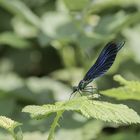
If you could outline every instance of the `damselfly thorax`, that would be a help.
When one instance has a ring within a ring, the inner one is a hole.
[[[97,94],[98,90],[97,87],[91,83],[83,80],[81,80],[78,85],[79,86],[74,86],[73,88],[73,92],[72,91],[71,95],[74,93],[78,93],[77,92],[82,96],[82,93],[85,93],[83,92],[92,94],[96,92]]]

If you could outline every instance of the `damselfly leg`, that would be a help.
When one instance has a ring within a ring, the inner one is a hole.
[[[77,87],[74,87],[74,89],[73,92],[70,94],[69,101],[71,98],[72,96],[73,95],[73,98],[77,94],[77,91],[82,96],[82,91],[78,89]],[[73,94],[74,94],[74,95]]]
[[[86,87],[81,91],[91,93],[91,98],[93,99],[101,97],[100,96],[99,92],[97,88],[93,88],[92,86],[88,86]]]

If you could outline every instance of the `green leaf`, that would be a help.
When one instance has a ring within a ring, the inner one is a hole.
[[[139,140],[140,138],[140,134],[139,133],[137,134],[132,131],[133,132],[129,131],[122,131],[124,132],[117,133],[110,135],[104,134],[106,135],[101,135],[100,140]]]
[[[21,125],[21,124],[15,121],[11,120],[11,119],[4,116],[0,116],[0,127],[2,127],[7,130],[10,131],[14,129],[16,127],[20,125]]]
[[[125,85],[117,88],[115,88],[103,91],[101,91],[101,94],[111,97],[113,97],[117,99],[122,100],[131,99],[140,100],[140,82],[138,81],[128,81],[124,79],[124,78],[119,75],[115,75],[117,76],[114,76],[114,80],[118,81],[120,84]]]
[[[81,128],[82,130],[82,134],[81,134],[83,138],[83,140],[87,140],[96,139],[97,137],[101,132],[104,126],[104,123],[100,121],[94,120],[87,122],[83,128]]]
[[[17,75],[13,73],[9,73],[7,74],[8,73],[0,75],[0,98],[6,97],[7,98],[11,98],[12,96],[12,100],[14,98],[18,99],[27,100],[33,102],[31,101],[36,101],[35,97],[36,99],[36,97],[30,90],[27,86],[27,84],[25,87],[25,82],[22,78]],[[10,108],[12,109],[11,106]],[[9,110],[8,108],[7,111]]]
[[[77,31],[76,27],[72,21],[71,22],[71,18],[69,14],[58,12],[48,12],[46,13],[42,16],[41,27],[42,32],[48,36],[52,38],[63,39],[63,40],[68,39],[70,38],[75,39],[75,37],[77,34],[76,30]]]
[[[5,33],[1,33],[0,36],[0,44],[8,45],[16,48],[24,48],[29,47],[30,43],[27,41],[23,39],[17,35],[11,32],[3,32]]]
[[[11,132],[11,134],[14,138],[16,140],[22,140],[22,132],[20,128],[17,132],[14,132],[14,129],[19,126],[21,125],[21,123],[14,121],[11,119],[4,116],[0,116],[0,127],[1,127],[7,130],[7,132],[8,130],[10,134]]]
[[[140,92],[140,82],[138,81],[128,81],[124,79],[121,75],[115,75],[114,78],[114,80],[120,82],[120,84],[125,85],[123,86],[127,86],[133,89],[134,90],[136,90]]]
[[[38,28],[37,28],[23,19],[22,19],[18,17],[14,17],[12,20],[12,25],[14,29],[14,30],[16,33],[18,35],[25,38],[32,38],[37,36],[38,34]]]
[[[140,2],[139,0],[130,1],[128,0],[116,0],[118,1],[110,0],[101,0],[99,1],[93,1],[93,3],[91,3],[90,10],[89,11],[93,13],[94,11],[94,13],[103,11],[104,10],[111,8],[114,8],[116,6],[126,7],[131,6],[138,6],[139,8]]]
[[[84,125],[71,129],[65,129],[63,128],[58,131],[56,135],[56,140],[63,140],[63,138],[67,137],[67,140],[74,140],[76,137],[76,140],[92,140],[97,139],[101,132],[104,126],[104,123],[101,121],[93,120],[89,120],[91,121],[87,121]],[[63,121],[65,121],[64,119]]]
[[[6,74],[0,75],[0,90],[7,92],[9,92],[13,90],[15,90],[22,87],[23,85],[23,81],[20,77],[15,74],[11,73]]]
[[[137,25],[132,28],[127,28],[123,31],[123,35],[124,35],[127,41],[127,43],[129,46],[131,50],[131,52],[133,55],[133,60],[134,58],[137,63],[140,63],[140,54],[139,56],[140,52],[140,48],[139,50],[140,41],[139,39],[140,33],[140,25],[139,24]]]
[[[68,8],[70,10],[77,10],[75,11],[81,10],[88,4],[89,0],[63,0],[65,4]]]
[[[20,17],[26,20],[30,23],[34,25],[35,26],[39,27],[39,18],[25,5],[22,1],[16,0],[0,0],[0,6],[4,7],[6,9],[15,15]]]
[[[34,118],[43,118],[52,113],[58,112],[61,111],[70,111],[70,110],[79,112],[83,115],[88,118],[94,118],[99,119],[105,121],[117,123],[122,123],[126,124],[135,123],[140,123],[140,118],[137,113],[133,110],[129,108],[125,105],[121,104],[112,104],[107,102],[92,100],[90,100],[86,97],[80,97],[69,101],[61,102],[57,102],[56,104],[52,105],[51,104],[40,106],[30,105],[32,106],[27,106],[21,111],[29,113]]]

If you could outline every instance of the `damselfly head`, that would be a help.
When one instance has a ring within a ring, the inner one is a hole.
[[[69,101],[70,99],[74,93],[78,91],[79,90],[78,86],[74,86],[73,89],[73,90],[69,98]]]
[[[79,90],[80,89],[76,86],[74,86],[73,89],[73,93]]]

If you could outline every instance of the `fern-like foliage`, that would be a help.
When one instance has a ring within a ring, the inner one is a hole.
[[[22,140],[22,132],[20,128],[18,131],[19,132],[14,132],[14,129],[19,126],[21,125],[21,123],[11,120],[11,119],[4,116],[0,116],[0,127],[1,127],[7,130],[8,132],[9,130],[9,132],[13,137],[15,140]]]
[[[133,110],[129,108],[125,105],[121,104],[114,104],[106,102],[94,100],[90,100],[86,97],[80,97],[69,101],[61,102],[57,102],[56,104],[52,105],[48,104],[50,105],[34,106],[35,105],[26,106],[23,110],[23,112],[31,113],[29,114],[34,118],[44,118],[48,115],[52,113],[63,111],[70,111],[70,110],[79,112],[83,115],[88,118],[94,118],[99,119],[105,121],[117,123],[126,123],[124,124],[133,123],[140,123],[140,118],[137,113]]]
[[[138,81],[128,81],[124,79],[124,78],[119,75],[115,75],[117,76],[114,76],[114,80],[118,81],[122,86],[121,87],[109,89],[110,90],[101,91],[101,94],[111,97],[113,97],[120,100],[132,99],[136,100],[140,100],[140,82]]]

